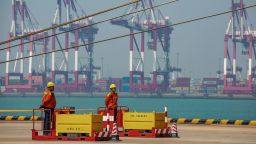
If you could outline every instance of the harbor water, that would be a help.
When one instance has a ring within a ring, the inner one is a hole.
[[[201,99],[179,98],[122,98],[122,96],[119,100],[119,105],[129,106],[130,111],[146,112],[145,111],[164,111],[164,106],[168,106],[168,113],[169,117],[176,118],[209,118],[218,119],[239,120],[237,119],[246,120],[256,120],[256,100],[230,99]],[[104,97],[74,97],[70,96],[68,97],[60,97],[56,96],[57,102],[57,107],[68,106],[73,106],[78,109],[96,109],[101,106],[104,106]],[[41,96],[35,97],[0,97],[0,109],[28,109],[39,108],[41,101]],[[31,113],[0,113],[0,115],[31,115]]]

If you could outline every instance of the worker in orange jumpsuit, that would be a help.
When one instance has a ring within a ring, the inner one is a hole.
[[[110,90],[111,90],[107,95],[105,98],[105,104],[108,110],[114,110],[114,120],[116,123],[117,119],[117,105],[118,107],[117,103],[118,99],[118,94],[116,92],[116,86],[115,84],[111,84],[110,86]]]
[[[53,118],[54,108],[55,110],[56,105],[56,101],[54,93],[54,89],[55,85],[53,82],[48,82],[44,92],[42,100],[42,104],[41,104],[40,108],[44,108],[45,117],[44,118],[44,135],[47,135],[51,132],[49,131],[51,127],[51,121]]]

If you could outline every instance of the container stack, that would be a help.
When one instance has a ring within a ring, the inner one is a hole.
[[[122,91],[125,92],[130,92],[130,77],[123,77],[121,81],[122,83]]]
[[[74,83],[74,82],[73,78],[68,78],[68,84],[70,84]]]
[[[218,79],[217,84],[217,92],[219,93],[223,93],[224,85],[224,81],[220,79]]]
[[[36,76],[32,76],[31,80],[32,78],[32,84],[35,85],[42,85],[43,83],[43,76],[42,75],[38,75]],[[28,84],[29,82],[29,76],[27,75],[23,77],[23,84]]]
[[[190,92],[193,93],[199,93],[201,84],[202,84],[202,79],[198,78],[192,78],[190,84]]]
[[[1,77],[0,80],[0,93],[5,91],[5,77]]]
[[[78,84],[84,85],[86,82],[86,78],[79,78],[78,80]]]
[[[200,90],[201,93],[217,93],[217,86],[218,78],[203,78],[202,84]]]
[[[11,76],[13,77],[9,77],[9,84],[12,85],[20,84],[21,83],[20,76]]]
[[[186,94],[190,93],[190,84],[191,78],[187,77],[179,77],[181,78],[177,78],[175,86],[176,92],[178,94]]]
[[[4,84],[3,78],[1,76],[0,81],[0,86],[3,86]]]
[[[98,81],[97,79],[95,85],[98,92],[105,92],[109,89],[107,89],[108,84],[108,80],[106,79],[99,79]]]
[[[122,85],[122,92],[130,92],[130,77],[122,77],[121,83]],[[133,78],[133,84],[137,84],[138,80],[138,78],[134,77]]]
[[[59,78],[57,79],[55,79],[55,83],[56,85],[60,85],[63,84],[63,79]]]

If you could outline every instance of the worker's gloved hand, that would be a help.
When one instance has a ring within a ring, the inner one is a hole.
[[[40,109],[45,107],[42,105],[41,104],[39,108],[40,108]]]

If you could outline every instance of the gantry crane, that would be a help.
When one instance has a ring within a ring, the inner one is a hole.
[[[163,15],[159,8],[153,8],[155,1],[153,0],[141,0],[130,7],[126,13],[132,15],[125,16],[121,18],[115,19],[110,22],[114,25],[118,25],[130,29],[130,47],[129,60],[130,82],[130,91],[133,92],[143,91],[144,92],[164,92],[168,91],[169,85],[171,68],[170,63],[170,35],[173,29],[170,25],[169,17]],[[152,63],[153,69],[151,73],[152,77],[152,83],[148,85],[144,85],[144,63],[149,61],[145,61],[145,54],[144,56],[145,48],[145,34],[147,34],[147,42],[146,42],[148,50],[152,51],[153,65]],[[138,37],[132,34],[136,31],[148,31],[146,32],[142,32],[139,40]],[[138,83],[136,82],[135,77],[139,77],[140,82]],[[138,13],[137,11],[145,9],[142,13]],[[157,47],[161,47],[162,51],[162,55],[160,55],[160,49]],[[135,47],[135,52],[133,51]],[[163,58],[159,57],[163,56]]]
[[[229,94],[252,94],[253,90],[253,84],[256,78],[255,71],[255,66],[253,66],[253,55],[255,64],[256,54],[255,48],[256,38],[256,32],[249,20],[249,17],[246,9],[243,9],[245,5],[243,0],[235,1],[236,0],[231,0],[231,10],[238,10],[232,12],[225,35],[224,40],[224,68],[223,72],[224,72],[223,76],[224,82],[224,93]],[[243,79],[238,80],[238,72],[241,73],[243,69],[247,69],[247,77],[244,78],[245,83],[241,82]],[[246,65],[242,66],[237,66],[238,61],[241,63],[242,56],[247,56]],[[241,51],[241,55],[237,55],[237,47],[239,47]],[[229,49],[229,44],[233,46]],[[233,53],[231,58],[231,49]]]
[[[19,40],[19,42],[11,42],[7,43],[6,60],[6,78],[5,83],[6,91],[14,91],[22,92],[31,91],[35,91],[39,89],[42,89],[46,78],[46,73],[48,69],[47,64],[48,66],[47,55],[36,57],[29,57],[29,59],[23,59],[24,57],[31,56],[39,52],[46,52],[47,50],[48,39],[43,37],[47,37],[47,32],[43,32],[34,35],[28,36]],[[18,36],[21,36],[32,33],[41,29],[36,19],[32,14],[26,2],[22,0],[12,0],[12,16],[11,29],[8,35],[8,39],[14,38]],[[20,59],[13,62],[7,62],[14,57],[16,51],[16,59]],[[19,44],[19,48],[17,51],[17,47],[12,47],[12,45],[16,45]],[[25,42],[29,42],[29,45],[22,44]],[[18,72],[17,67],[20,67]],[[35,40],[39,38],[41,40]]]
[[[60,27],[57,29],[53,29],[52,32],[54,35],[57,31],[61,32],[65,32],[64,37],[64,48],[61,44],[61,42],[58,36],[52,36],[52,50],[56,50],[56,40],[59,47],[63,50],[61,60],[62,58],[62,62],[58,66],[56,63],[56,55],[53,51],[52,56],[52,80],[55,81],[57,75],[62,75],[64,78],[64,82],[56,86],[60,90],[75,91],[79,91],[91,92],[93,87],[93,78],[94,70],[98,68],[94,66],[93,61],[93,44],[89,44],[93,42],[98,31],[98,29],[94,24],[92,27],[93,21],[91,16],[89,18],[70,24]],[[65,22],[73,20],[82,16],[86,16],[85,11],[81,7],[77,0],[57,0],[57,6],[56,11],[54,16],[53,25],[59,24]],[[69,82],[70,74],[74,76],[74,81]],[[79,76],[83,76],[81,77],[86,80],[81,83],[79,81]],[[86,46],[79,48],[80,42]],[[70,47],[75,47],[74,50],[67,49]],[[74,57],[74,60],[70,59],[72,53]],[[73,30],[80,27],[84,27],[76,30]]]

